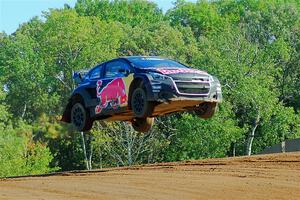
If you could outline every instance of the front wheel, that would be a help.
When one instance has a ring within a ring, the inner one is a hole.
[[[131,107],[135,117],[141,118],[145,118],[151,116],[153,112],[154,108],[154,102],[148,101],[145,89],[142,87],[138,87],[134,89],[134,90],[131,97]]]
[[[200,104],[194,111],[197,116],[201,118],[208,119],[212,117],[216,112],[217,108],[217,103],[215,102],[209,103],[211,102],[207,102],[207,103]]]
[[[145,132],[149,131],[152,127],[154,123],[154,118],[150,117],[146,117],[148,118],[134,118],[132,121],[132,126],[135,131],[140,132]]]
[[[78,131],[87,131],[91,129],[93,124],[93,122],[90,118],[89,114],[81,103],[76,103],[72,106],[71,113],[71,122],[75,127]]]

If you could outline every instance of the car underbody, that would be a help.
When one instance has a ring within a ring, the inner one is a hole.
[[[185,100],[171,100],[173,101],[165,102],[157,102],[152,115],[148,117],[155,117],[173,113],[176,112],[180,112],[192,110],[197,106],[201,106],[201,104],[206,103],[207,103],[207,101],[203,101]],[[132,110],[126,110],[126,111],[112,115],[107,116],[103,116],[97,119],[101,119],[107,121],[130,121],[135,118]],[[184,105],[184,107],[181,106]]]

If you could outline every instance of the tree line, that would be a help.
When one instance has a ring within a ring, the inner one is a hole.
[[[61,9],[51,9],[44,11],[42,18],[35,17],[23,24],[12,34],[0,33],[0,177],[28,174],[45,173],[60,170],[86,169],[137,164],[240,155],[249,155],[257,153],[266,147],[289,138],[295,138],[300,136],[299,122],[300,94],[298,90],[300,85],[300,3],[296,0],[224,0],[210,1],[200,0],[195,3],[177,0],[172,8],[165,13],[153,2],[145,0],[78,0],[74,8],[66,5]],[[203,120],[190,113],[178,113],[157,118],[153,129],[145,134],[136,133],[126,122],[97,122],[90,133],[78,133],[73,128],[58,121],[74,86],[71,73],[78,70],[92,67],[101,62],[120,56],[128,55],[156,55],[174,59],[198,69],[205,70],[219,78],[222,85],[224,101],[219,107],[218,113],[211,120]]]

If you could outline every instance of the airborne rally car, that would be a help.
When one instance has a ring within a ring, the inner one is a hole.
[[[158,57],[132,56],[114,59],[98,65],[85,74],[75,73],[73,77],[78,84],[77,88],[73,91],[62,117],[62,121],[71,123],[80,131],[89,131],[92,127],[93,121],[98,120],[105,120],[114,121],[118,120],[131,122],[134,129],[140,132],[147,132],[152,126],[154,121],[154,117],[170,113],[184,111],[194,111],[200,118],[209,118],[213,116],[218,102],[222,100],[221,86],[217,78],[203,71],[193,69],[175,61]]]

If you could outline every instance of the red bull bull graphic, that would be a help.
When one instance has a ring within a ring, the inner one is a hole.
[[[122,78],[118,78],[114,79],[105,86],[103,87],[102,88],[103,82],[102,80],[98,80],[96,89],[97,93],[97,97],[100,100],[99,105],[97,105],[95,109],[95,113],[98,114],[105,108],[112,107],[110,108],[116,109],[120,107],[122,105],[127,103],[127,95],[125,89],[125,84]]]

